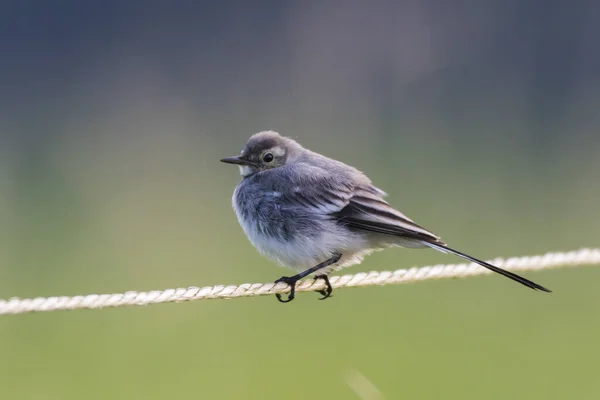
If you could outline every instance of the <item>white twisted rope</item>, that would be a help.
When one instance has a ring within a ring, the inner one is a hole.
[[[275,284],[271,283],[246,283],[239,285],[223,285],[169,289],[144,292],[131,291],[114,294],[96,294],[25,299],[15,298],[0,301],[0,315],[48,311],[86,309],[93,309],[131,305],[141,305],[207,299],[222,299],[259,296],[290,292],[286,283]],[[330,281],[333,288],[396,284],[446,278],[455,278],[482,275],[492,272],[474,263],[438,265],[392,271],[372,272],[330,277]],[[592,249],[583,249],[566,252],[552,252],[542,255],[492,259],[489,262],[499,267],[514,271],[529,271],[556,268],[600,264],[600,248]],[[303,280],[297,283],[297,293],[324,289],[324,281]]]

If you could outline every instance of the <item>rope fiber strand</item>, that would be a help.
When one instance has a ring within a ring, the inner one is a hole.
[[[0,315],[55,311],[62,310],[93,309],[131,305],[142,305],[208,299],[224,299],[270,295],[289,292],[289,286],[284,283],[258,283],[252,284],[247,283],[239,285],[223,285],[169,289],[143,292],[132,291],[114,294],[96,294],[25,299],[15,298],[0,301]],[[353,287],[409,283],[436,279],[469,277],[493,273],[475,263],[462,263],[460,264],[444,264],[391,271],[372,272],[330,277],[331,284],[334,289]],[[533,271],[557,268],[600,264],[600,248],[590,249],[584,248],[579,250],[566,252],[550,252],[542,255],[504,258],[498,258],[488,261],[494,265],[512,271]],[[296,292],[304,292],[325,289],[324,281],[310,279],[297,282]]]

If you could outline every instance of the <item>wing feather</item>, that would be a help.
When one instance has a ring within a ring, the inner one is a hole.
[[[295,174],[290,174],[290,180],[275,189],[281,192],[284,199],[281,204],[292,208],[299,207],[310,210],[311,214],[335,219],[349,227],[361,230],[403,237],[411,239],[440,243],[439,237],[417,224],[405,215],[388,204],[383,198],[387,194],[373,185],[368,178],[359,172],[353,173],[335,173],[330,170],[317,166],[304,164],[296,164]]]
[[[298,207],[307,208],[311,214],[327,216],[338,212],[348,205],[354,191],[354,185],[352,181],[349,177],[337,176],[328,171],[318,167],[303,164],[296,166],[296,171],[285,184],[276,189],[282,193],[284,200],[281,204],[291,208]]]
[[[384,200],[380,197],[371,195],[366,195],[364,190],[355,191],[354,196],[350,199],[348,205],[334,215],[348,226],[363,230],[420,240],[429,241],[440,243],[440,238],[416,223],[402,213],[391,206]]]

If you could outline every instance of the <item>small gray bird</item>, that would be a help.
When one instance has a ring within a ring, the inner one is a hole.
[[[312,274],[326,283],[326,289],[319,291],[324,299],[331,296],[332,288],[327,275],[333,271],[358,263],[371,252],[393,246],[413,248],[431,248],[446,253],[451,253],[482,266],[531,288],[551,292],[546,288],[520,276],[448,247],[440,238],[416,223],[384,201],[386,193],[374,186],[368,177],[357,169],[304,148],[295,141],[272,131],[264,131],[251,136],[240,155],[221,159],[222,162],[238,165],[243,178],[234,191],[233,206],[240,224],[252,244],[263,254],[297,271],[297,275],[279,278],[275,283],[284,282],[291,286],[289,297],[284,300],[280,294],[276,295],[279,301],[288,302],[294,299],[296,281]]]

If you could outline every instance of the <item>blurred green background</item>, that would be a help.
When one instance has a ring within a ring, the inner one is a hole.
[[[360,168],[390,194],[390,202],[457,248],[482,258],[530,254],[598,246],[600,183],[600,58],[596,43],[600,33],[600,6],[595,2],[488,0],[478,2],[390,1],[367,2],[235,1],[213,2],[109,1],[5,1],[0,11],[0,298],[102,293],[275,280],[287,272],[260,256],[246,240],[231,208],[231,195],[239,179],[238,169],[218,163],[219,158],[237,154],[251,133],[273,128],[311,148]],[[599,267],[524,274],[555,292],[550,295],[531,291],[499,276],[336,291],[333,299],[321,302],[311,292],[284,306],[271,297],[0,317],[0,399],[157,399],[183,397],[226,399],[383,398],[357,394],[371,384],[386,399],[600,399],[600,319]],[[393,249],[373,255],[347,273],[461,261],[454,257],[429,251]]]

